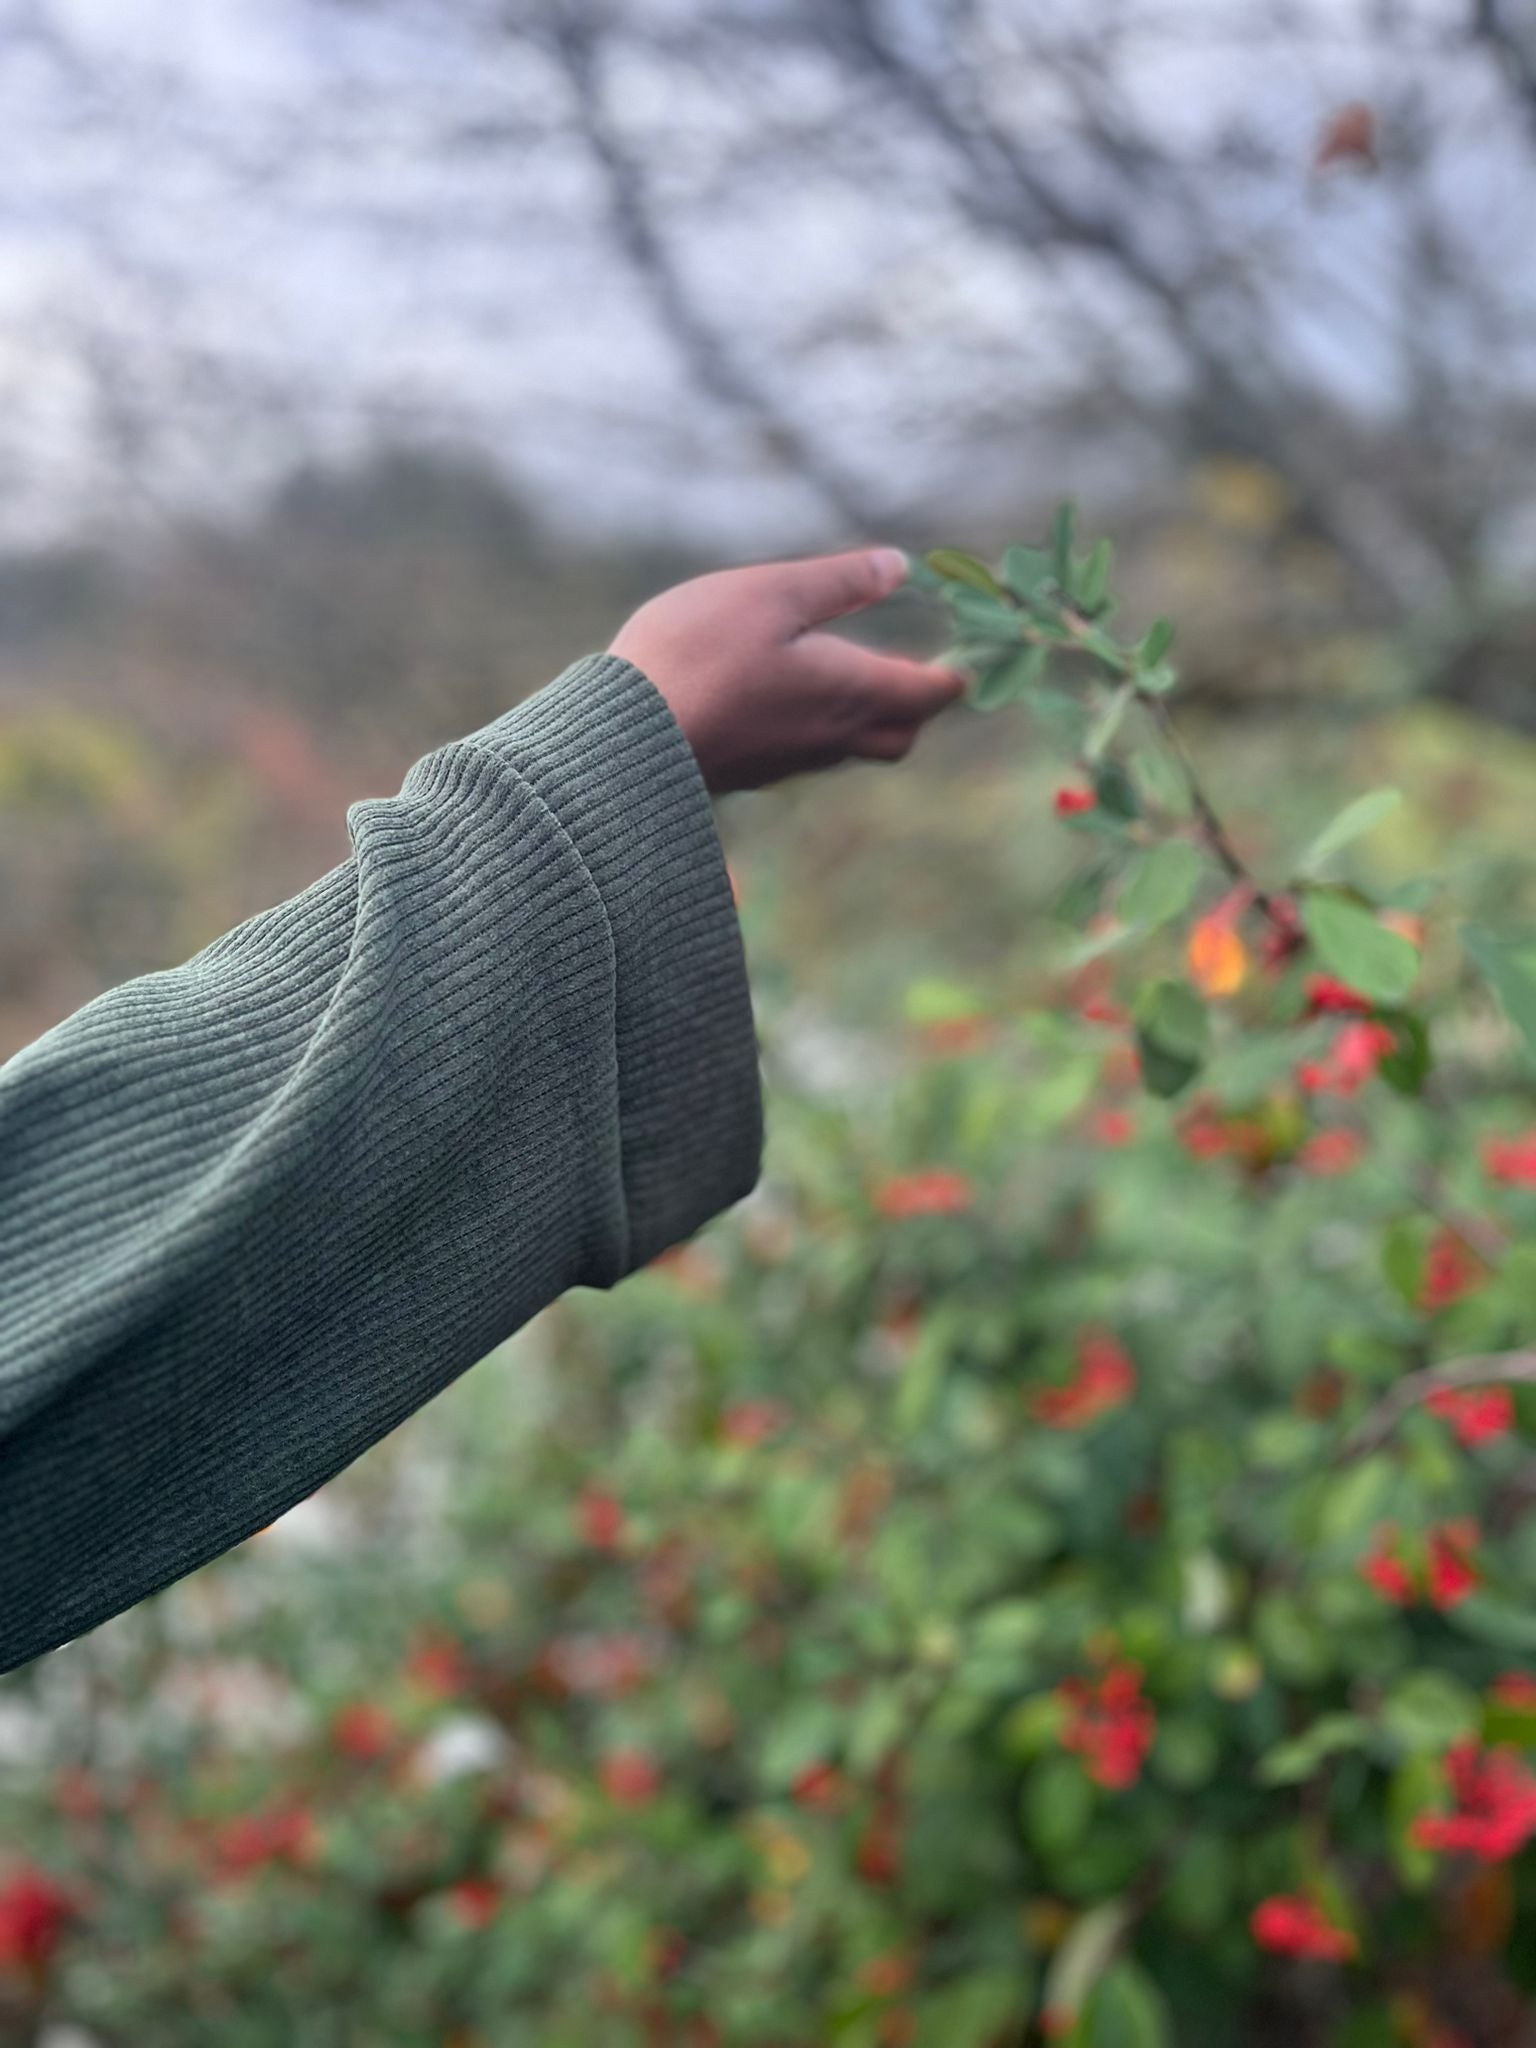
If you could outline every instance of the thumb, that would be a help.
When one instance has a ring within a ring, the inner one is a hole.
[[[778,564],[777,571],[789,606],[801,630],[873,605],[899,588],[908,575],[908,558],[899,548],[879,546]]]

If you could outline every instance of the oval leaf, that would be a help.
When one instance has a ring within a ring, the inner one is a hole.
[[[1199,881],[1202,864],[1198,850],[1187,840],[1171,840],[1156,847],[1139,866],[1122,893],[1119,906],[1120,917],[1128,923],[1152,929],[1182,914],[1191,904]]]
[[[928,566],[945,581],[962,583],[993,597],[1003,598],[1006,594],[989,567],[978,558],[961,550],[949,548],[939,548],[930,551],[925,558]]]
[[[1042,646],[1031,646],[987,668],[974,685],[969,700],[975,709],[983,711],[994,710],[1015,702],[1029,694],[1043,679],[1048,659],[1048,650]]]
[[[1308,936],[1325,966],[1370,1000],[1386,1004],[1400,1003],[1412,987],[1419,969],[1419,953],[1409,940],[1379,923],[1372,911],[1344,896],[1311,891],[1303,900],[1303,919]]]
[[[1141,640],[1137,649],[1137,665],[1145,669],[1153,668],[1162,662],[1172,645],[1175,631],[1172,621],[1166,617],[1158,617]]]
[[[1136,1021],[1142,1033],[1169,1052],[1202,1060],[1209,1048],[1210,1029],[1208,1012],[1193,988],[1185,981],[1169,978],[1150,983],[1141,992],[1136,1004]]]
[[[1091,617],[1103,610],[1107,598],[1109,578],[1113,561],[1113,543],[1106,538],[1099,541],[1079,574],[1077,586],[1077,601],[1082,611]]]
[[[1006,549],[1003,559],[1003,577],[1008,586],[1021,601],[1029,602],[1052,575],[1052,559],[1047,551],[1016,545]]]
[[[1479,927],[1464,927],[1462,937],[1466,950],[1488,981],[1512,1023],[1521,1031],[1531,1048],[1536,1051],[1536,940],[1504,937]]]
[[[1299,863],[1299,873],[1312,874],[1337,852],[1374,829],[1402,803],[1401,792],[1393,788],[1382,788],[1362,795],[1341,810],[1310,844]]]
[[[947,596],[957,636],[985,643],[1020,644],[1020,624],[1018,612],[1007,604],[967,585],[950,585]]]
[[[1072,1925],[1052,1957],[1044,1988],[1043,2007],[1075,2022],[1092,1988],[1108,1966],[1132,1916],[1132,1907],[1118,1897],[1091,1907]]]
[[[1170,2048],[1172,2033],[1168,2013],[1160,1991],[1140,1967],[1128,1958],[1121,1958],[1097,1981],[1085,2002],[1080,2032],[1083,2048]]]

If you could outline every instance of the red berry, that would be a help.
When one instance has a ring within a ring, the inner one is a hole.
[[[641,1807],[650,1804],[660,1792],[662,1780],[658,1765],[647,1752],[634,1748],[613,1750],[602,1761],[600,1772],[603,1788],[615,1803],[631,1807]]]

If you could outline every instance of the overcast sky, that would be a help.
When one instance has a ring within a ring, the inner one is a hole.
[[[232,504],[301,454],[341,455],[384,432],[481,446],[526,490],[580,528],[667,525],[698,535],[765,536],[803,526],[811,503],[800,483],[774,475],[740,422],[700,400],[635,281],[610,250],[594,167],[564,129],[562,81],[538,52],[477,37],[478,0],[17,0],[0,6],[0,119],[8,142],[0,196],[0,445],[7,533],[49,533],[98,519],[153,523],[187,502]],[[757,113],[833,140],[855,125],[826,69],[800,61],[772,72],[772,110],[680,70],[633,63],[612,81],[625,124],[679,191],[720,179],[726,203],[690,212],[684,257],[713,319],[813,434],[834,435],[851,467],[951,479],[961,455],[946,391],[957,377],[1014,375],[1022,415],[1081,374],[1062,322],[1080,278],[1024,272],[1013,254],[967,238],[907,196],[945,171],[888,122],[804,176],[780,160],[752,169]],[[1396,359],[1375,340],[1406,244],[1390,180],[1349,179],[1322,190],[1307,170],[1320,125],[1343,100],[1420,93],[1434,102],[1441,197],[1501,272],[1513,339],[1500,376],[1531,374],[1517,334],[1531,303],[1528,161],[1482,58],[1426,59],[1466,16],[1464,0],[1292,0],[1284,35],[1255,37],[1252,0],[1164,0],[1117,54],[1117,82],[1176,154],[1222,153],[1224,233],[1306,280],[1277,303],[1294,372],[1366,407],[1395,404]],[[1005,116],[1040,149],[1070,147],[1061,108],[1025,70]],[[1443,345],[1473,371],[1480,347],[1447,292]],[[635,0],[630,14],[687,26],[699,0]],[[924,0],[894,0],[918,41],[939,16]],[[1149,329],[1136,371],[1152,394],[1165,370]],[[1034,0],[1000,12],[1047,22],[1062,10]],[[714,13],[773,13],[775,0],[738,0]]]

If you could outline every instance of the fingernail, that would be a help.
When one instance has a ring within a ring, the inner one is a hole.
[[[871,558],[874,563],[882,588],[888,592],[893,591],[905,581],[909,568],[908,556],[899,548],[885,547],[873,550]]]

